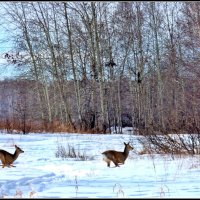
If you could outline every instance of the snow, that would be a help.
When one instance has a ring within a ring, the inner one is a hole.
[[[138,143],[137,135],[123,134],[110,134],[106,135],[98,134],[83,134],[57,133],[53,134],[49,133],[37,134],[32,133],[25,135],[0,133],[0,148],[12,153],[15,151],[14,144],[18,145],[24,151],[13,164],[17,167],[7,168],[0,168],[0,198],[72,198],[156,198],[164,197],[169,198],[198,198],[200,195],[200,188],[199,184],[200,176],[200,161],[199,156],[176,156],[173,158],[169,155],[141,155],[137,154],[141,147]],[[112,162],[111,167],[109,169],[103,159],[102,152],[111,149],[123,151],[124,147],[124,142],[129,142],[134,147],[134,151],[130,152],[125,164],[115,168]],[[56,157],[56,152],[59,144],[67,148],[68,145],[72,146],[77,150],[84,154],[89,159],[83,160],[72,158],[63,159],[60,157]]]

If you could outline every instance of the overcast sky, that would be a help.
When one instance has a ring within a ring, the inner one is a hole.
[[[11,50],[12,46],[11,42],[9,42],[7,33],[5,33],[4,29],[1,25],[0,27],[0,80],[2,80],[6,78],[11,78],[16,75],[14,68],[14,66],[12,65],[8,65],[8,64],[5,58],[5,53],[9,52]]]

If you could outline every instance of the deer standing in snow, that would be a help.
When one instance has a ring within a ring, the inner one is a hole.
[[[129,154],[129,151],[133,150],[133,148],[128,142],[127,144],[124,142],[125,147],[123,152],[112,150],[108,150],[102,153],[104,156],[103,160],[106,162],[107,162],[107,166],[110,167],[111,160],[115,165],[117,167],[119,167],[119,164],[124,164]]]
[[[24,153],[25,152],[21,149],[16,145],[15,144],[15,149],[16,149],[14,153],[15,154],[12,154],[4,150],[0,150],[0,159],[2,163],[2,168],[6,167],[5,166],[9,167],[13,166],[11,167],[15,167],[13,165],[13,163],[18,157],[20,153]]]

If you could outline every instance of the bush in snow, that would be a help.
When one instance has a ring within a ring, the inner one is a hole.
[[[63,160],[66,159],[71,158],[75,158],[77,160],[83,160],[81,161],[88,160],[92,160],[93,158],[92,156],[88,156],[84,153],[86,152],[81,152],[80,149],[77,149],[77,150],[72,146],[68,144],[67,143],[67,147],[63,146],[62,144],[58,144],[57,147],[57,149],[55,155],[58,158],[62,158]]]

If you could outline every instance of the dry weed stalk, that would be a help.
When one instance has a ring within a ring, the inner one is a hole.
[[[23,194],[21,190],[19,189],[17,189],[15,194],[14,197],[15,198],[22,198],[23,196]]]
[[[78,186],[77,176],[75,176],[75,188],[76,196],[77,198],[78,190],[79,189]]]
[[[121,185],[118,183],[116,183],[113,187],[113,192],[114,194],[116,189],[117,190],[116,193],[118,198],[120,194],[124,197],[124,192]]]

